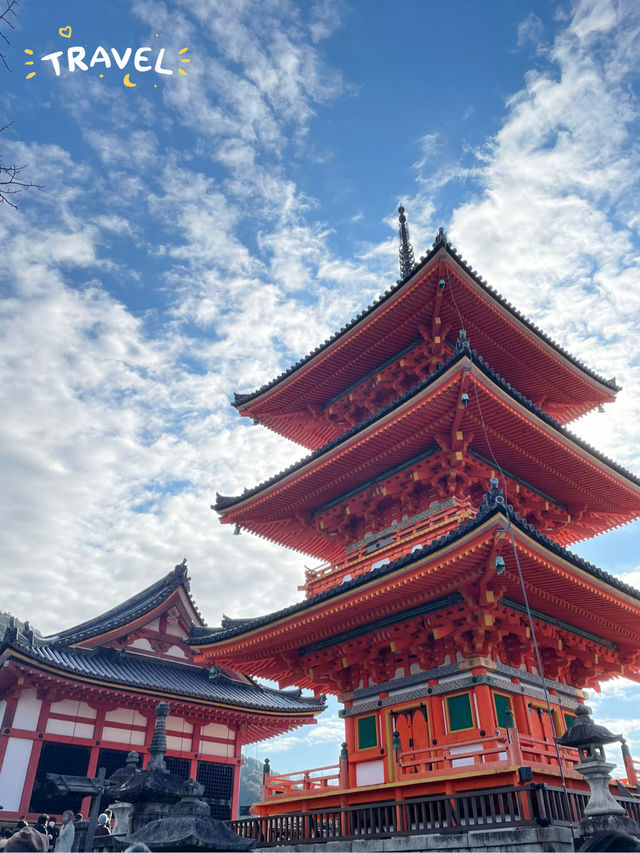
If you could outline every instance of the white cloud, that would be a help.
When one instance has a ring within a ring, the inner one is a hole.
[[[522,22],[518,25],[517,38],[518,47],[523,46],[526,42],[530,41],[537,45],[539,42],[544,30],[544,26],[538,16],[533,12],[529,12]]]

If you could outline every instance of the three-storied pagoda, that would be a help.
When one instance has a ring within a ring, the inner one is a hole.
[[[190,641],[199,659],[291,685],[337,695],[344,706],[348,767],[337,788],[309,778],[279,777],[268,782],[262,814],[310,807],[309,798],[350,804],[511,785],[527,780],[559,782],[561,776],[581,788],[574,752],[556,749],[553,739],[571,725],[583,690],[618,675],[640,679],[640,592],[568,551],[565,547],[640,517],[640,480],[566,430],[565,424],[615,399],[617,384],[597,375],[554,343],[484,282],[451,246],[441,228],[430,252],[416,264],[400,208],[401,281],[315,351],[255,393],[235,395],[239,413],[307,447],[312,453],[280,474],[237,497],[218,496],[215,506],[222,520],[323,561],[323,567],[306,571],[305,600],[259,619],[228,621],[219,629],[195,628]],[[637,781],[629,755],[624,759],[630,785]]]

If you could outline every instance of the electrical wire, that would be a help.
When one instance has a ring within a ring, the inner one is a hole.
[[[508,484],[505,474],[494,453],[483,414],[475,378],[472,373],[473,388],[479,415],[486,443],[495,466],[501,477],[505,504],[505,513],[507,521],[507,530],[511,543],[514,556],[533,643],[538,672],[541,678],[547,712],[553,729],[553,718],[540,651],[523,575],[508,507]],[[449,274],[448,264],[444,264],[448,288],[451,295],[452,301],[460,322],[460,329],[464,330],[464,322],[456,301],[454,291]],[[569,806],[569,794],[558,744],[554,739],[555,751],[562,782],[562,786]],[[573,834],[573,821],[570,826]]]

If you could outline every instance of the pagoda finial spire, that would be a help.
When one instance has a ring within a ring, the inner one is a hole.
[[[415,261],[413,248],[409,240],[409,231],[405,214],[405,210],[403,206],[398,206],[399,220],[399,239],[400,243],[399,254],[400,274],[403,279],[413,271],[416,265]]]

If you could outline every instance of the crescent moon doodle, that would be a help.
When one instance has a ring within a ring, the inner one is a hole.
[[[124,77],[123,82],[124,86],[129,87],[135,87],[137,84],[130,81],[130,76],[128,72]]]

